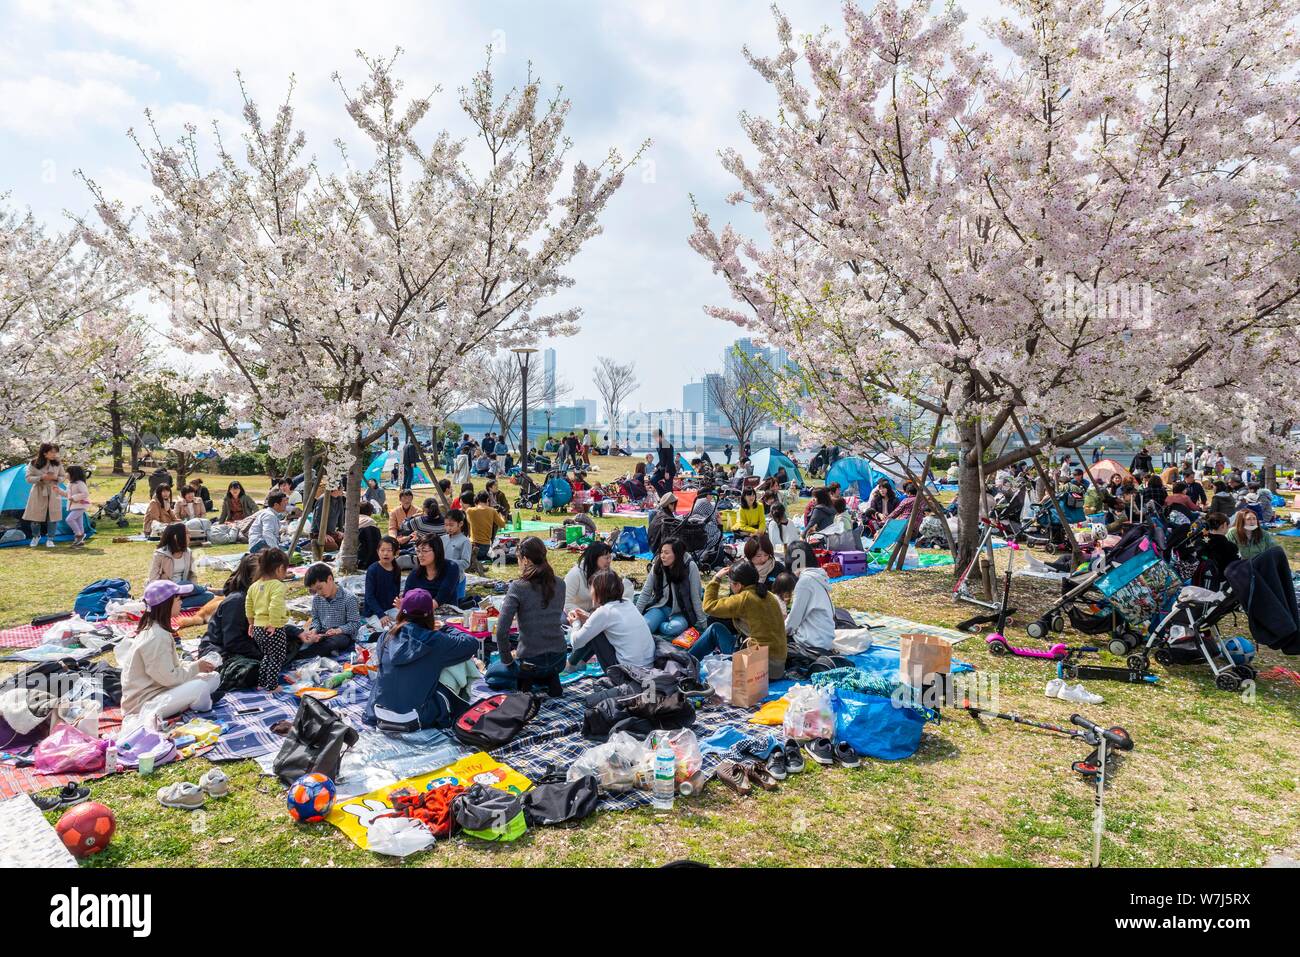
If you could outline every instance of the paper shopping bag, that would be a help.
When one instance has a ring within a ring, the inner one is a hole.
[[[736,651],[733,656],[731,696],[731,704],[740,707],[755,707],[768,695],[769,659],[767,646],[753,645]]]
[[[935,675],[946,675],[951,671],[952,651],[950,643],[945,639],[932,635],[916,633],[901,635],[900,640],[900,680],[918,689],[930,683]]]

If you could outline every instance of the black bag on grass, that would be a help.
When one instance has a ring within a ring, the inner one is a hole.
[[[587,775],[572,781],[538,784],[523,795],[521,799],[526,820],[530,827],[556,825],[584,819],[595,811],[599,801],[599,782],[595,776]]]
[[[483,751],[489,751],[503,746],[516,737],[540,709],[540,700],[529,693],[516,692],[495,695],[475,703],[453,725],[452,731],[456,738],[463,743]]]
[[[273,770],[282,783],[289,784],[304,774],[319,773],[333,779],[337,777],[344,752],[358,741],[359,733],[316,698],[304,697],[284,742],[273,764]]]

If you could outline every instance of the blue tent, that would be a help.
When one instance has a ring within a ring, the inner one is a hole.
[[[788,476],[801,487],[805,484],[799,469],[791,458],[775,449],[769,447],[758,450],[751,455],[750,460],[754,470],[754,475],[761,480],[775,475],[779,469],[784,468]]]
[[[889,481],[891,488],[897,489],[894,478],[878,468],[867,458],[851,457],[841,459],[834,464],[827,473],[825,479],[826,484],[838,483],[846,493],[855,485],[859,498],[865,499],[869,497],[874,486],[882,478]]]
[[[0,514],[13,518],[19,518],[25,508],[30,489],[25,476],[26,465],[20,465],[0,472]],[[75,537],[65,521],[60,521],[54,529],[54,539],[61,542],[70,541]],[[88,538],[95,534],[93,527],[87,518],[86,533]],[[67,513],[67,501],[64,499],[62,507],[64,517]],[[25,544],[29,540],[25,540],[6,544]]]
[[[373,479],[381,484],[391,479],[391,473],[386,473],[384,468],[387,457],[387,452],[380,452],[375,458],[363,474],[363,478],[367,480]],[[434,484],[428,477],[421,465],[417,463],[415,473],[415,484],[429,486]],[[402,473],[399,463],[399,478]]]
[[[677,463],[679,471],[686,474],[695,474],[695,470],[690,464],[684,455],[678,452],[677,459]]]

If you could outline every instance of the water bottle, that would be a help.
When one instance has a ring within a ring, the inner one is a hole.
[[[672,811],[674,801],[676,766],[676,755],[665,738],[660,740],[654,759],[654,777],[652,795],[652,804],[657,811]]]

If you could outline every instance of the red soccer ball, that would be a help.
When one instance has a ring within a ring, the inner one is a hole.
[[[74,806],[61,817],[56,827],[56,831],[63,843],[73,855],[79,858],[87,857],[101,851],[108,846],[115,833],[116,823],[114,811],[99,802],[88,802]]]

